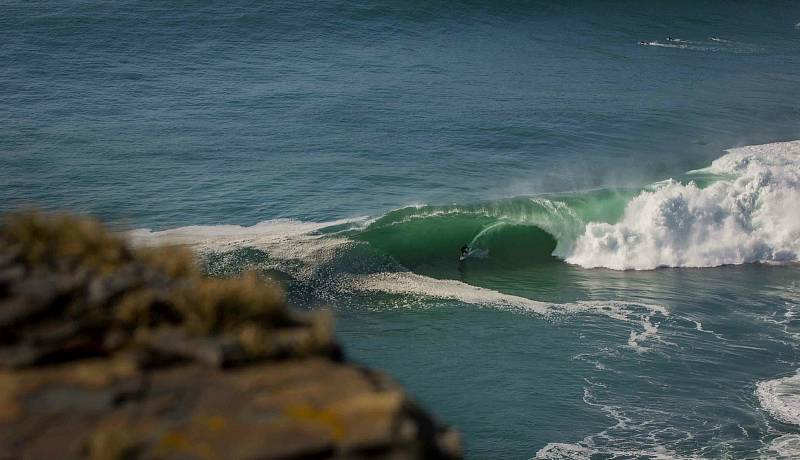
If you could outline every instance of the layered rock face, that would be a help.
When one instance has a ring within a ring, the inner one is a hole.
[[[346,363],[334,337],[328,313],[300,313],[287,307],[279,288],[251,273],[239,279],[210,279],[201,274],[187,251],[175,248],[135,250],[94,220],[67,216],[26,213],[7,216],[0,233],[0,458],[187,459],[460,458],[460,441],[456,432],[441,425],[409,399],[401,387],[385,374]]]

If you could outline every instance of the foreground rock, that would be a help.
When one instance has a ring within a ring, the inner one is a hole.
[[[440,425],[410,400],[400,386],[382,373],[343,363],[327,314],[300,314],[287,308],[278,289],[253,274],[234,280],[207,279],[198,272],[187,253],[176,249],[134,251],[91,219],[24,214],[7,217],[0,233],[0,450],[5,458],[82,458],[105,459],[164,458],[196,459],[405,458],[457,458],[461,455],[458,434]]]

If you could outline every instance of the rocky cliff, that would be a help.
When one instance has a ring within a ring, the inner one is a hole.
[[[328,313],[300,313],[287,306],[279,288],[251,273],[237,279],[214,279],[203,276],[189,252],[176,248],[136,250],[92,219],[29,212],[7,215],[0,229],[0,458],[81,458],[104,459],[170,458],[193,459],[460,458],[460,441],[456,432],[438,423],[410,399],[399,385],[383,373],[347,363],[334,337]]]

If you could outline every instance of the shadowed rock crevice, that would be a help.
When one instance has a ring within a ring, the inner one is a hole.
[[[345,363],[327,312],[299,313],[286,305],[281,289],[251,272],[233,280],[204,277],[188,251],[179,248],[135,249],[94,220],[69,216],[24,213],[6,216],[0,234],[0,450],[12,458],[80,458],[113,459],[164,458],[232,459],[391,458],[459,458],[460,442],[456,432],[441,425],[409,399],[401,387],[385,374]]]

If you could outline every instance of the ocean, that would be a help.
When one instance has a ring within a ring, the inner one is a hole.
[[[303,308],[331,308],[348,358],[392,373],[422,404],[462,432],[467,459],[800,458],[800,129],[800,5],[792,1],[748,2],[363,1],[4,1],[0,2],[0,213],[27,206],[92,213],[127,233],[136,244],[184,243],[197,250],[210,274],[226,276],[254,269],[285,284],[290,302]],[[471,255],[459,262],[460,247],[467,244]]]

